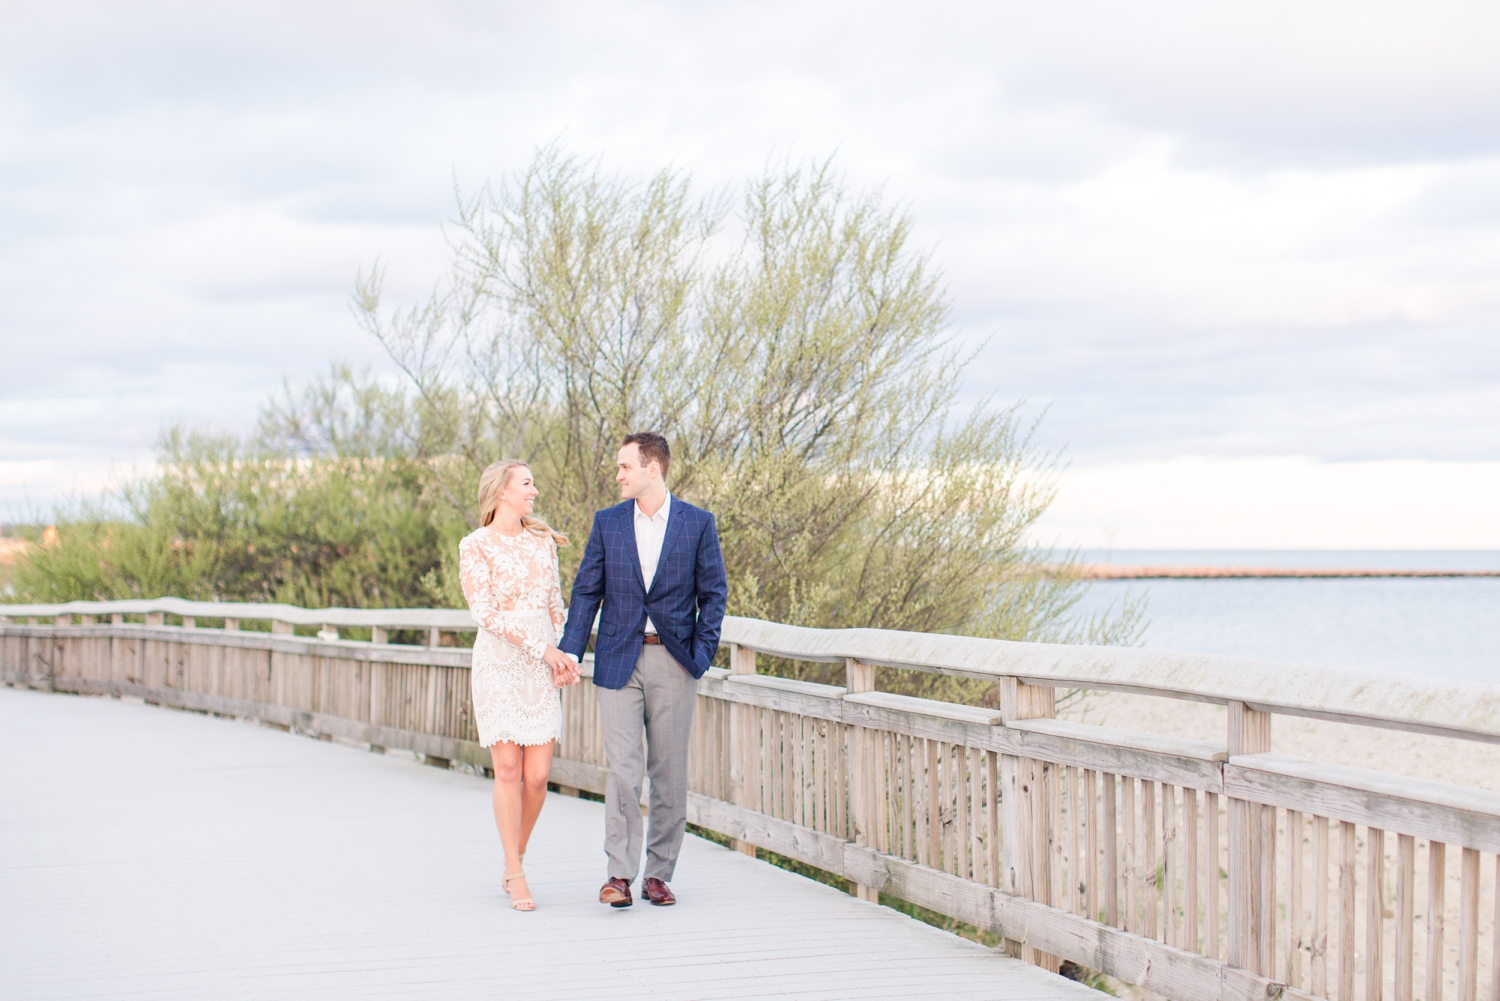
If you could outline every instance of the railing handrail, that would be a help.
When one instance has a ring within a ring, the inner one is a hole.
[[[1156,649],[1025,642],[865,628],[817,629],[731,616],[725,618],[722,640],[766,655],[804,661],[842,663],[846,661],[987,680],[1013,676],[1028,683],[1126,692],[1221,704],[1239,702],[1255,710],[1500,743],[1500,685],[1290,664],[1226,656]],[[283,604],[191,601],[169,598],[51,604],[0,605],[0,617],[54,617],[59,615],[168,614],[190,617],[277,621],[293,625],[464,631],[478,628],[467,610],[425,609],[309,609]]]
[[[0,604],[0,617],[54,617],[58,615],[142,615],[160,613],[205,619],[222,618],[256,621],[274,621],[303,626],[331,625],[352,628],[440,629],[447,631],[474,631],[477,626],[468,610],[418,608],[398,609],[367,609],[334,607],[318,609],[276,603],[192,601],[173,597],[103,601],[75,601],[57,604]]]
[[[980,679],[1016,677],[1028,683],[1133,693],[1220,704],[1238,701],[1255,710],[1500,743],[1500,685],[1293,664],[1236,657],[1148,648],[1039,643],[877,629],[818,629],[731,617],[725,620],[724,639],[768,655],[808,661],[835,662],[854,660],[868,664]]]

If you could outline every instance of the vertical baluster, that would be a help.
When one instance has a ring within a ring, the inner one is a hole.
[[[799,823],[812,828],[816,828],[816,813],[814,757],[814,735],[818,720],[813,716],[799,716],[797,721],[799,776]]]
[[[968,823],[965,817],[967,793],[966,774],[966,749],[961,745],[951,745],[951,780],[952,788],[950,799],[953,804],[952,827],[952,849],[955,859],[955,867],[950,871],[961,877],[965,875],[967,864],[966,842],[968,830]]]
[[[777,721],[777,712],[769,708],[763,708],[759,710],[760,717],[761,811],[773,817],[778,816],[777,794],[779,789],[776,773],[779,762],[775,732]]]
[[[1276,950],[1277,878],[1276,850],[1278,811],[1276,807],[1263,805],[1260,809],[1262,823],[1261,850],[1259,854],[1259,880],[1261,927],[1259,968],[1266,977],[1276,979]]]
[[[1077,913],[1080,909],[1077,903],[1080,889],[1084,884],[1078,847],[1080,841],[1078,827],[1080,795],[1079,791],[1078,768],[1070,765],[1063,769],[1066,791],[1067,832],[1066,849],[1066,894],[1062,904],[1069,913]]]
[[[777,804],[780,810],[779,817],[788,820],[793,820],[796,781],[795,776],[795,760],[792,754],[793,743],[792,732],[793,715],[782,711],[777,711],[775,725],[777,773]]]
[[[1111,926],[1121,927],[1119,903],[1119,856],[1118,807],[1115,774],[1106,772],[1103,776],[1101,802],[1103,817],[1101,832],[1104,836],[1103,857],[1104,923]]]
[[[984,753],[975,748],[969,748],[966,753],[968,762],[970,833],[971,879],[981,882],[985,880],[984,824],[983,770]]]
[[[1268,945],[1265,941],[1264,878],[1266,872],[1264,854],[1264,816],[1260,804],[1230,797],[1228,803],[1228,962],[1230,966],[1261,974]],[[1271,715],[1251,708],[1238,700],[1227,704],[1227,748],[1230,756],[1269,752],[1271,748]]]
[[[1287,835],[1287,889],[1285,982],[1295,988],[1302,988],[1302,952],[1304,924],[1302,893],[1304,826],[1301,812],[1289,809],[1286,813]]]
[[[1085,914],[1091,920],[1100,921],[1100,898],[1098,890],[1099,872],[1099,852],[1097,796],[1097,773],[1090,768],[1083,771],[1083,794],[1081,806],[1085,825],[1085,841],[1084,852],[1086,860],[1083,872],[1087,890],[1084,899]]]
[[[1125,908],[1121,927],[1130,932],[1140,933],[1142,927],[1137,905],[1139,897],[1137,871],[1135,860],[1137,850],[1135,796],[1136,779],[1132,776],[1122,776],[1122,803],[1124,835],[1121,854],[1123,863],[1123,877],[1125,893]]]
[[[904,838],[902,830],[903,816],[903,801],[905,797],[905,786],[903,764],[901,754],[903,734],[893,733],[889,735],[887,747],[888,764],[887,764],[890,786],[887,794],[890,831],[888,852],[898,856],[904,856]]]
[[[1179,944],[1189,952],[1201,952],[1199,901],[1199,854],[1198,789],[1184,786],[1182,790],[1183,802],[1183,839],[1184,859],[1182,883],[1185,899],[1183,936]]]
[[[775,742],[776,775],[778,816],[783,819],[791,819],[792,813],[794,779],[791,754],[791,737],[790,733],[791,717],[787,712],[777,711],[773,722]]]
[[[989,885],[993,887],[1001,887],[1000,864],[1000,847],[1001,835],[999,817],[998,753],[994,751],[986,751],[985,755],[986,759],[986,786],[988,813],[987,835],[988,839],[988,869]]]
[[[1141,809],[1142,831],[1140,849],[1142,888],[1142,935],[1155,939],[1158,935],[1158,914],[1160,901],[1159,868],[1157,857],[1156,818],[1156,782],[1143,780],[1141,784]]]
[[[828,816],[828,831],[840,837],[846,837],[844,794],[841,758],[843,735],[843,725],[835,721],[826,721],[824,729],[824,747],[827,765],[825,792]]]
[[[956,867],[953,871],[960,877],[969,878],[969,832],[970,826],[968,785],[969,775],[967,747],[954,745],[954,793],[955,823],[954,846]]]
[[[1356,824],[1349,822],[1340,822],[1341,844],[1339,874],[1340,906],[1339,911],[1340,966],[1338,995],[1339,1001],[1354,1001],[1356,921],[1356,898],[1357,854]]]
[[[1415,916],[1415,880],[1414,857],[1415,839],[1409,835],[1399,834],[1397,841],[1397,907],[1395,937],[1395,972],[1394,983],[1395,1001],[1413,1001],[1413,975]]]
[[[944,741],[940,746],[942,781],[941,785],[942,805],[942,840],[943,870],[957,876],[959,869],[956,839],[957,821],[958,786],[956,770],[956,747]]]
[[[904,734],[901,738],[901,857],[916,861],[916,832],[912,826],[915,819],[912,808],[912,796],[916,791],[916,778],[912,773],[912,755],[917,739]]]
[[[1177,863],[1173,857],[1176,838],[1176,791],[1173,785],[1164,783],[1161,787],[1162,837],[1161,863],[1159,868],[1163,909],[1162,941],[1173,946],[1180,946],[1176,901]]]
[[[1491,1001],[1500,1001],[1500,854],[1495,859],[1495,882],[1493,894],[1492,945],[1490,957],[1491,969],[1491,980],[1490,997]]]
[[[1060,908],[1065,906],[1066,889],[1063,883],[1067,874],[1062,855],[1065,841],[1062,825],[1062,766],[1053,762],[1048,765],[1049,781],[1046,786],[1048,797],[1048,850],[1049,878],[1052,888],[1051,905]]]
[[[935,741],[935,769],[934,773],[935,791],[932,813],[934,832],[932,836],[935,862],[934,867],[946,872],[951,864],[951,851],[948,844],[948,830],[951,820],[948,803],[949,775],[947,745],[940,741]]]
[[[943,868],[941,838],[942,833],[939,765],[939,742],[932,739],[926,739],[928,840],[928,866],[937,869]]]
[[[1476,850],[1464,848],[1461,856],[1459,916],[1460,920],[1459,946],[1459,1001],[1477,1001],[1478,983],[1478,930],[1480,875],[1480,853]]]
[[[1204,936],[1205,942],[1204,955],[1216,959],[1223,955],[1219,945],[1220,916],[1219,903],[1220,874],[1219,831],[1220,824],[1219,795],[1208,791],[1205,795],[1205,839],[1206,869],[1205,918],[1206,924]]]
[[[1316,816],[1312,817],[1314,849],[1312,944],[1310,965],[1312,978],[1312,993],[1322,997],[1327,997],[1328,965],[1327,889],[1329,858],[1329,835],[1327,818]]]
[[[833,829],[830,817],[828,770],[828,733],[830,726],[828,721],[814,718],[812,738],[814,760],[813,765],[813,780],[814,784],[813,797],[813,825],[818,831],[828,832]]]
[[[1367,828],[1367,877],[1366,958],[1365,962],[1366,978],[1365,1001],[1382,1001],[1383,989],[1384,855],[1384,833],[1381,829]]]
[[[805,799],[803,784],[803,749],[802,730],[805,717],[796,713],[789,713],[785,715],[789,758],[789,820],[795,824],[806,826],[803,815]]]
[[[1446,860],[1445,843],[1429,840],[1428,847],[1429,872],[1427,906],[1427,946],[1426,969],[1427,990],[1425,1001],[1441,1001],[1443,985],[1443,956]]]
[[[913,844],[914,858],[920,864],[930,866],[930,839],[927,828],[928,808],[927,739],[914,737],[912,741]]]
[[[804,809],[805,824],[815,830],[821,830],[821,782],[818,743],[818,736],[822,721],[815,716],[809,716],[804,719],[802,728],[803,750],[803,786],[805,802]]]

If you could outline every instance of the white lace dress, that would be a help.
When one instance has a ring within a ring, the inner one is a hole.
[[[550,536],[540,536],[528,530],[511,539],[482,527],[460,541],[460,579],[471,613],[480,627],[473,650],[471,677],[473,707],[480,740],[484,747],[503,741],[529,746],[545,744],[561,736],[560,694],[541,655],[560,637],[566,614],[560,591],[556,545]]]

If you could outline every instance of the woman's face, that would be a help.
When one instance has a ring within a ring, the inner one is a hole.
[[[531,471],[525,467],[515,467],[509,481],[500,493],[497,506],[504,506],[520,516],[525,516],[533,513],[534,502],[539,493],[534,483]]]

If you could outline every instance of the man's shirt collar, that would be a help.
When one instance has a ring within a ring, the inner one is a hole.
[[[655,515],[647,516],[642,509],[638,498],[633,507],[633,517],[665,524],[669,519],[669,511],[672,501],[672,496],[669,491],[664,502]]]

